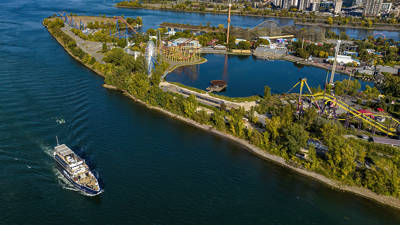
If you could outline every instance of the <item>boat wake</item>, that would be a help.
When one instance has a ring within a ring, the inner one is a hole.
[[[80,190],[76,188],[62,175],[60,171],[55,168],[53,168],[53,171],[55,175],[58,179],[58,184],[64,189],[73,191],[80,192]]]
[[[45,152],[48,156],[53,157],[53,152],[54,152],[53,148],[44,144],[40,144],[40,148],[44,151],[44,154]]]

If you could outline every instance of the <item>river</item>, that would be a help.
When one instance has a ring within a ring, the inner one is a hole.
[[[111,7],[113,1],[85,0],[64,1],[60,0],[23,0],[17,1],[5,0],[0,2],[0,200],[0,224],[210,224],[367,224],[400,224],[400,217],[398,211],[378,205],[369,200],[333,190],[319,183],[251,155],[240,146],[172,119],[134,103],[120,94],[101,87],[102,79],[72,59],[41,25],[42,18],[62,10],[96,15],[100,13],[117,14],[118,10]],[[51,155],[56,136],[84,157],[100,176],[106,192],[94,198],[84,196],[69,189],[58,177]],[[155,12],[151,15],[143,16],[144,21],[163,20],[163,13]],[[120,13],[128,16],[128,10]]]

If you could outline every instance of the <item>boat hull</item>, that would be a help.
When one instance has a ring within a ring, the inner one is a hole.
[[[57,168],[60,172],[73,186],[87,195],[91,196],[95,196],[101,193],[103,189],[99,188],[99,191],[93,190],[84,186],[79,184],[72,179],[62,166],[59,165],[57,161],[56,160]]]

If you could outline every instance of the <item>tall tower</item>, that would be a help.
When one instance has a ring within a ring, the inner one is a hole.
[[[337,58],[340,48],[341,40],[338,40],[337,43],[335,51],[335,56],[333,64],[332,71],[330,79],[330,82],[328,82],[332,85],[334,82],[334,78],[337,62]]]
[[[228,18],[227,23],[228,21],[227,30],[227,38],[226,43],[228,46],[229,40],[230,26],[231,18],[230,20],[231,12],[231,5],[232,7],[231,3],[229,3],[228,7],[229,5],[228,14]]]
[[[334,13],[337,14],[339,14],[341,11],[342,6],[343,2],[342,0],[336,0],[335,5]]]

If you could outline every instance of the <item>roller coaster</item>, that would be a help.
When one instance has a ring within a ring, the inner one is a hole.
[[[325,92],[319,92],[313,94],[307,83],[306,79],[302,79],[294,85],[289,91],[293,90],[294,88],[300,84],[300,89],[299,98],[297,102],[297,110],[300,115],[303,110],[303,98],[311,98],[311,102],[313,106],[317,108],[320,114],[326,113],[328,108],[333,108],[334,113],[336,108],[340,108],[344,110],[347,114],[359,119],[369,125],[373,128],[387,135],[396,136],[399,131],[400,125],[400,121],[399,121],[388,115],[382,114],[376,114],[372,113],[366,114],[354,108],[338,98],[332,95]],[[386,125],[376,120],[376,117],[388,118],[390,121],[395,123],[395,127],[390,128],[390,124]],[[304,85],[308,88],[309,94],[302,94]],[[322,101],[321,106],[318,102]]]

